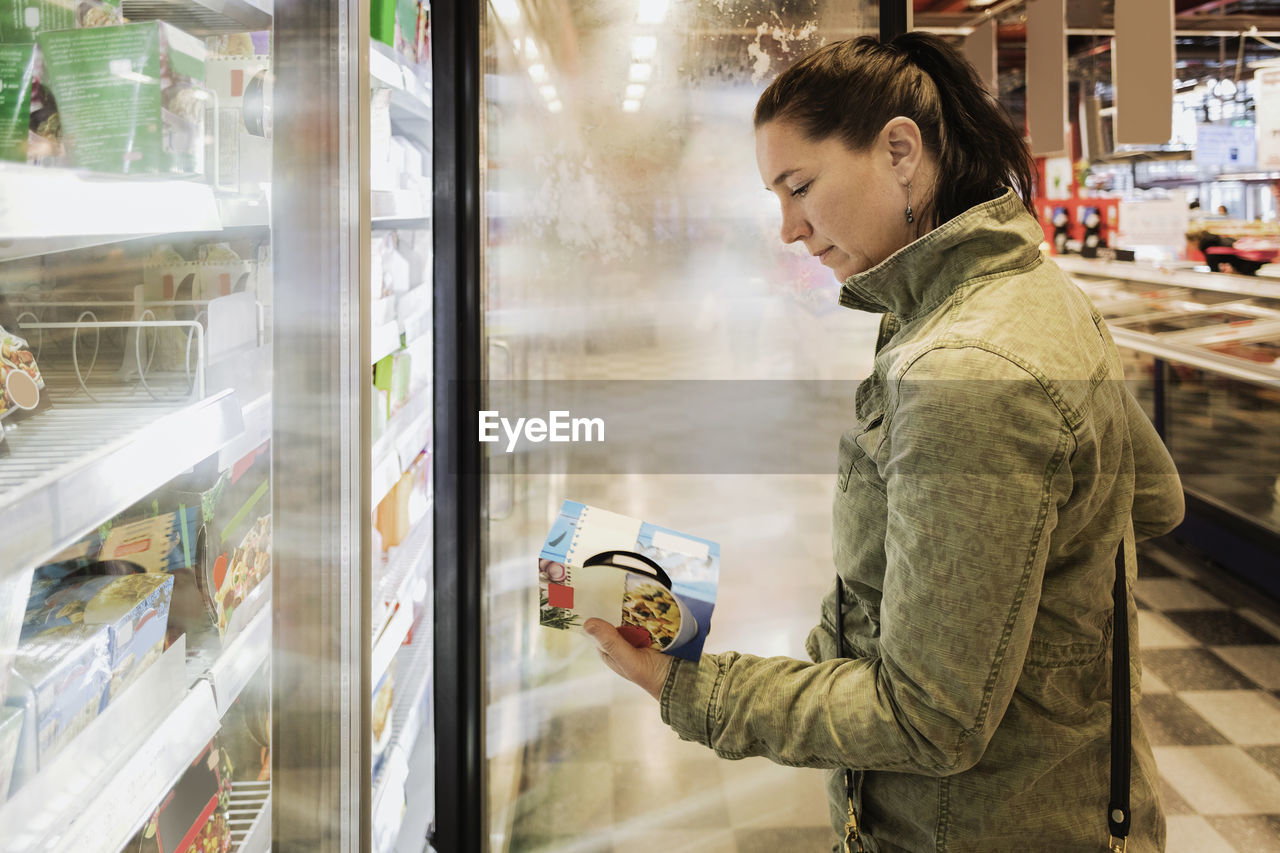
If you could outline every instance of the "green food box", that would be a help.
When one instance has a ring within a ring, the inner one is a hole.
[[[35,49],[33,44],[0,44],[0,159],[26,163],[30,119],[31,91],[35,62]]]
[[[72,165],[98,171],[125,174],[200,175],[204,173],[205,119],[208,96],[205,86],[205,50],[203,42],[163,22],[153,21],[115,27],[47,32],[36,36],[43,55],[47,83],[58,103],[65,144]]]
[[[376,40],[390,47],[395,47],[397,0],[371,0],[370,8],[371,16],[371,37]]]
[[[110,26],[122,23],[120,0],[0,0],[0,41],[20,42],[31,42],[41,32],[56,30]]]

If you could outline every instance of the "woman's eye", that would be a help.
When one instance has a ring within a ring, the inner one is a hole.
[[[802,197],[807,194],[807,192],[812,182],[810,182],[793,189],[791,192],[792,197]]]

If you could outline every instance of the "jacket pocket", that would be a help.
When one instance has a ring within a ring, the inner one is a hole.
[[[879,452],[883,440],[884,418],[883,411],[869,419],[867,425],[854,438],[854,443],[857,449],[852,460],[852,466],[861,479],[882,494],[886,494],[886,487],[875,460]]]
[[[841,492],[846,492],[852,471],[857,470],[863,479],[867,479],[868,472],[883,493],[884,487],[872,458],[878,448],[882,432],[883,411],[871,415],[864,424],[842,434],[839,445],[837,486]]]

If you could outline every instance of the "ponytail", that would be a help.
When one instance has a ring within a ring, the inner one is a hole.
[[[935,226],[1014,187],[1028,211],[1034,213],[1032,202],[1034,162],[1024,140],[999,102],[986,90],[973,67],[948,42],[928,33],[907,33],[884,44],[870,37],[833,43],[800,60],[774,80],[757,103],[754,121],[756,128],[776,118],[796,123],[813,141],[839,136],[851,150],[866,151],[889,120],[897,116],[909,117],[919,126],[924,144],[938,164],[938,176],[929,216]]]

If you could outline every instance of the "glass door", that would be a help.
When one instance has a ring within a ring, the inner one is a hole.
[[[490,850],[751,849],[743,834],[776,841],[770,849],[822,849],[831,842],[821,777],[759,762],[721,763],[709,751],[680,741],[660,722],[657,703],[607,670],[584,635],[540,625],[538,554],[566,498],[721,542],[723,559],[714,626],[705,648],[804,657],[801,644],[830,579],[828,470],[857,379],[869,373],[876,318],[839,310],[830,271],[780,243],[778,206],[756,172],[751,115],[757,95],[780,70],[823,43],[877,31],[876,4],[811,2],[785,8],[763,3],[586,2],[554,7],[518,0],[490,0],[484,24],[484,312],[487,353],[484,409],[508,418],[601,417],[606,440],[541,440],[530,431],[485,443],[487,500],[484,574],[486,841]],[[788,416],[806,406],[803,437],[790,430]]]
[[[272,6],[259,0],[102,3],[8,3],[0,9],[0,356],[0,758],[0,849],[7,851],[201,849],[264,851],[270,848],[272,785],[271,691],[273,616],[273,384],[272,75],[275,59]]]

